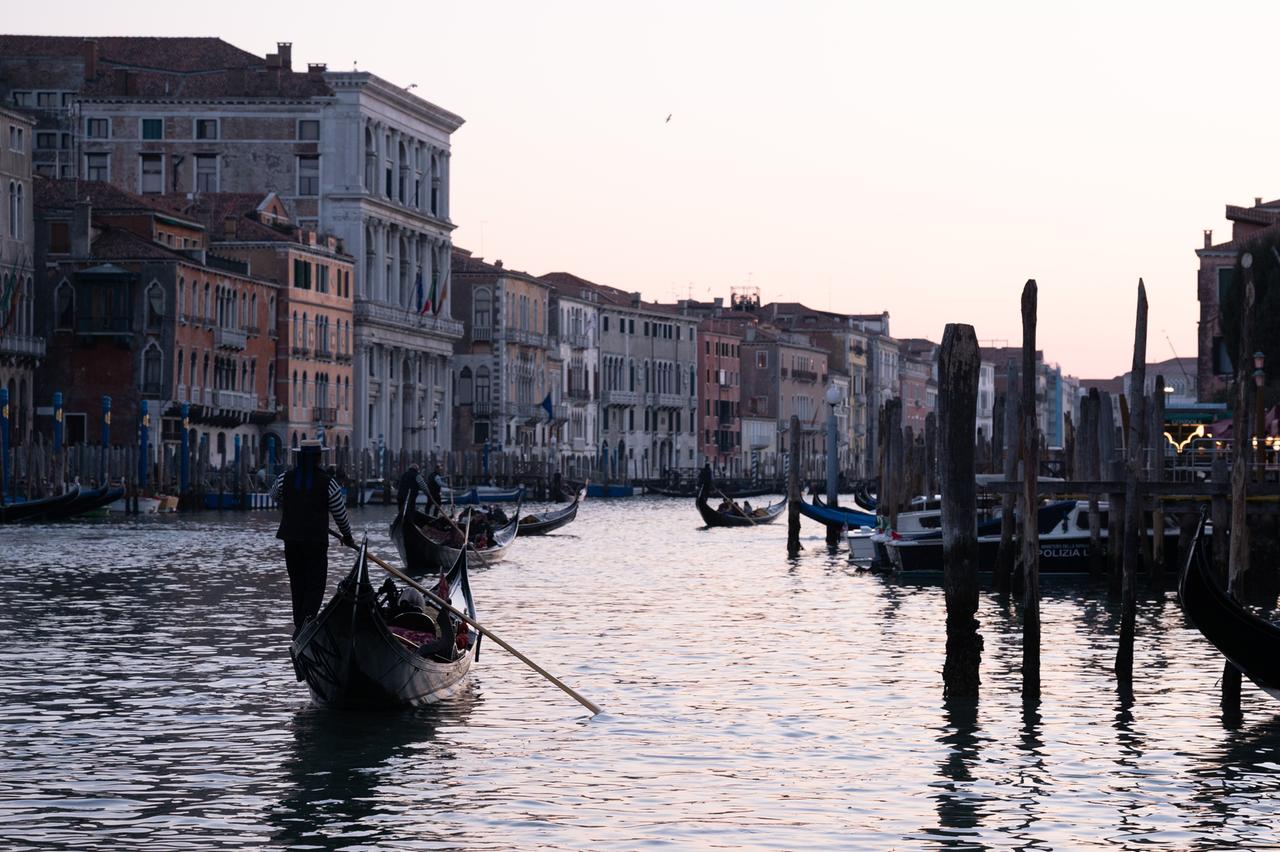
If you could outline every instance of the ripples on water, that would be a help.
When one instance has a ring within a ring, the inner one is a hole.
[[[0,843],[17,846],[177,849],[261,846],[464,848],[1068,848],[1104,844],[1171,848],[1250,848],[1273,841],[1280,742],[1280,706],[1246,683],[1243,728],[1224,729],[1217,706],[1220,659],[1185,621],[1171,592],[1141,600],[1134,697],[1118,696],[1110,671],[1119,619],[1106,590],[1078,582],[1043,582],[1043,702],[1025,712],[1019,696],[1020,628],[1017,607],[984,594],[980,616],[985,643],[981,703],[945,706],[940,693],[945,602],[939,585],[901,583],[858,571],[827,551],[807,520],[804,556],[786,560],[784,526],[702,531],[690,501],[585,502],[576,523],[554,536],[517,542],[512,561],[472,572],[482,620],[606,709],[589,722],[580,707],[488,642],[463,697],[442,706],[393,715],[336,714],[311,708],[288,663],[289,594],[272,517],[228,514],[2,530],[6,561],[0,574]],[[391,556],[384,509],[355,512],[376,553]],[[329,580],[350,563],[335,549]]]

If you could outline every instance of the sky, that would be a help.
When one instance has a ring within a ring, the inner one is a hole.
[[[889,312],[894,336],[940,339],[946,322],[972,323],[981,341],[1021,342],[1020,292],[1028,277],[1039,284],[1038,346],[1069,373],[1095,379],[1121,374],[1131,366],[1137,281],[1144,278],[1150,301],[1148,361],[1196,355],[1196,255],[1205,228],[1229,239],[1224,206],[1280,196],[1274,157],[1280,120],[1270,85],[1280,6],[1264,3],[788,2],[419,2],[270,4],[225,0],[204,11],[166,3],[65,0],[54,17],[37,3],[13,3],[0,30],[57,35],[210,35],[262,55],[291,40],[295,70],[313,62],[371,71],[467,119],[452,141],[454,244],[534,274],[564,270],[656,299],[729,297],[732,287],[757,286],[764,300],[798,300],[817,308],[858,313]]]

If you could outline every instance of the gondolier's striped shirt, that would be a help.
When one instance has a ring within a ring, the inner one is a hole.
[[[351,536],[352,532],[341,488],[335,479],[330,478],[328,485],[328,508],[343,535]],[[278,476],[269,490],[269,496],[273,502],[278,502],[288,471]]]

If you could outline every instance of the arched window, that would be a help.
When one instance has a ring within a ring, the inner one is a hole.
[[[259,322],[257,296],[255,292],[252,297],[250,303],[250,309],[248,323],[249,326],[256,330],[258,327]]]
[[[16,227],[17,219],[17,192],[15,182],[11,181],[8,187],[9,213],[8,232],[9,237],[13,238],[17,237]]]
[[[146,329],[151,330],[158,330],[162,327],[164,314],[165,302],[164,291],[159,282],[153,280],[146,289]]]
[[[192,401],[195,401],[194,387],[196,387],[196,377],[197,362],[196,353],[192,352],[189,365],[189,385],[193,388]]]
[[[275,332],[277,321],[276,300],[274,296],[269,297],[268,312],[268,316],[267,321],[269,330]]]
[[[72,330],[74,326],[75,306],[75,294],[73,286],[64,278],[57,286],[55,290],[55,330]]]
[[[307,313],[303,312],[301,316],[301,324],[299,330],[299,346],[305,349],[308,346],[309,320]],[[305,387],[305,378],[304,385]]]
[[[162,355],[159,347],[154,341],[148,344],[143,354],[143,368],[142,372],[143,382],[142,390],[144,394],[152,394],[159,395],[162,391]]]
[[[459,374],[457,392],[457,404],[464,405],[472,403],[473,399],[473,393],[472,372],[469,367],[463,367]]]
[[[185,305],[185,282],[184,278],[180,276],[175,290],[176,300],[176,319],[180,321],[185,321],[184,311]]]
[[[23,200],[24,188],[20,182],[17,186],[16,219],[15,234],[18,239],[24,238],[24,204]]]
[[[298,408],[301,404],[299,394],[298,374],[296,370],[292,373],[291,405]]]
[[[487,329],[491,328],[491,294],[487,288],[478,288],[474,294],[473,301],[474,323],[475,327]]]
[[[308,375],[306,371],[303,371],[301,380],[302,406],[306,407],[310,405],[310,391],[308,383]]]
[[[213,309],[212,298],[210,285],[206,280],[204,288],[204,307],[203,314],[205,325],[212,325]]]
[[[178,348],[176,360],[176,369],[175,374],[177,383],[181,384],[184,377],[184,354],[182,350]]]

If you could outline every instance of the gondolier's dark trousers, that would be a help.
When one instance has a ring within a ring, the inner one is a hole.
[[[295,635],[307,618],[316,616],[321,606],[326,586],[328,545],[308,542],[285,541],[285,555],[288,574],[290,579],[293,616],[295,627]]]

